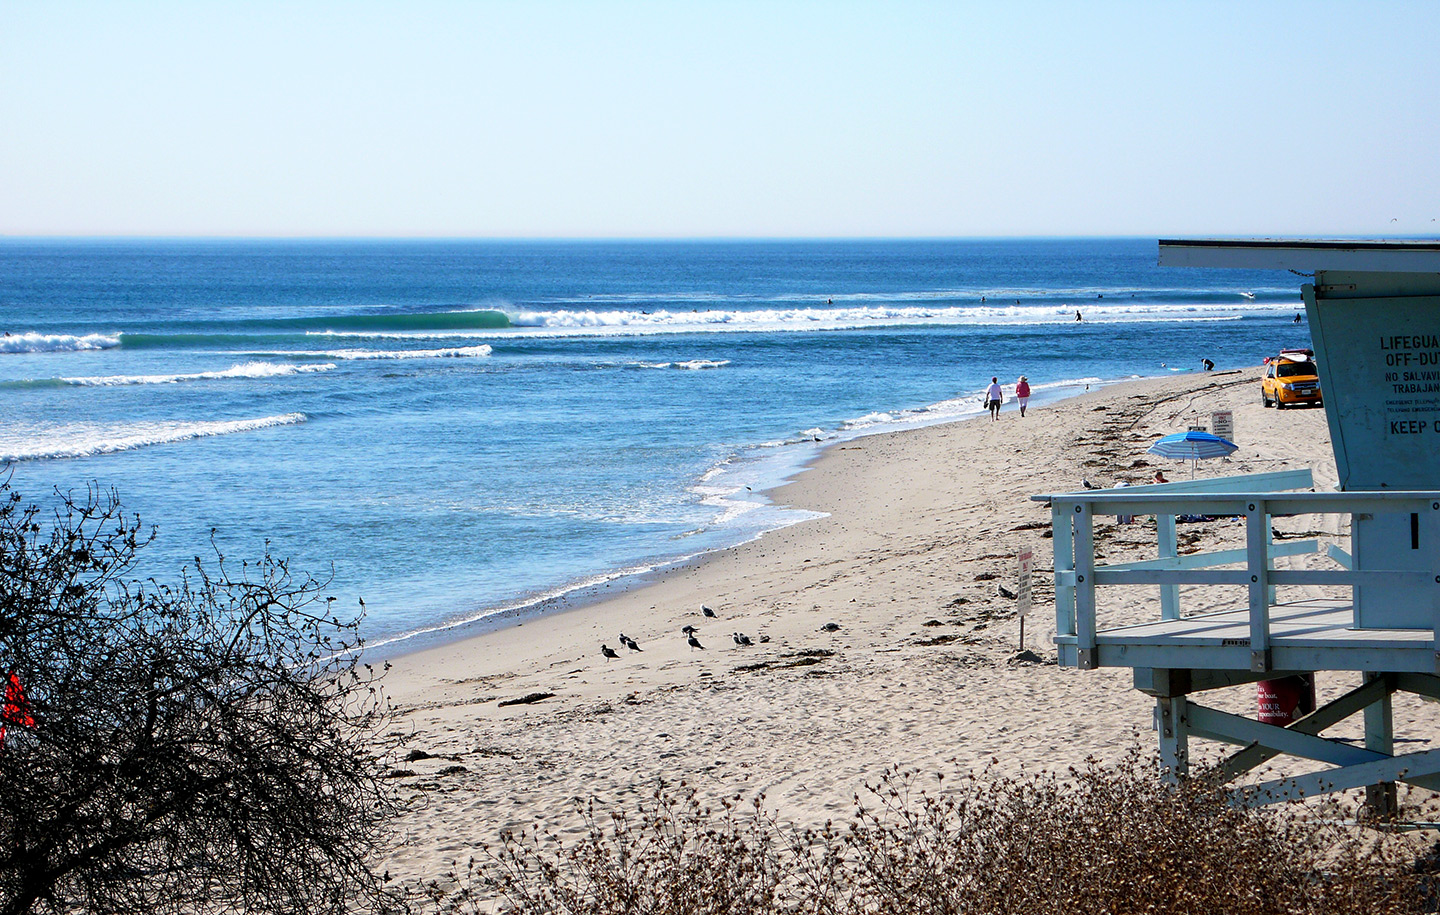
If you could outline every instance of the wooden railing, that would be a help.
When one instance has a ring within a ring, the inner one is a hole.
[[[1053,525],[1057,636],[1074,636],[1079,668],[1095,667],[1097,588],[1102,586],[1159,585],[1161,619],[1182,619],[1179,585],[1237,585],[1247,587],[1252,671],[1270,670],[1270,612],[1277,585],[1406,585],[1420,589],[1415,597],[1435,604],[1436,648],[1440,642],[1440,569],[1352,569],[1349,554],[1332,543],[1328,552],[1338,569],[1275,570],[1275,558],[1319,551],[1320,544],[1313,540],[1277,544],[1270,533],[1272,516],[1310,514],[1376,515],[1393,513],[1440,514],[1440,492],[1288,492],[1312,485],[1310,471],[1304,470],[1032,497],[1051,504]],[[1155,516],[1157,520],[1157,559],[1102,566],[1095,563],[1094,522],[1096,516]],[[1185,516],[1244,517],[1246,528],[1246,548],[1178,556],[1175,518]],[[1440,558],[1431,553],[1430,564],[1440,566]]]

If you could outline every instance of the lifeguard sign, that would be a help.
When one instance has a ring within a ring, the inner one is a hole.
[[[1347,492],[1440,490],[1440,242],[1423,241],[1160,240],[1160,265],[1314,271],[1315,281],[1302,287],[1341,490]],[[1352,569],[1429,570],[1435,565],[1440,533],[1440,511],[1402,515],[1356,514],[1352,520]],[[1379,582],[1355,587],[1356,628],[1430,629],[1435,626],[1434,612],[1428,600],[1417,600],[1407,584]]]

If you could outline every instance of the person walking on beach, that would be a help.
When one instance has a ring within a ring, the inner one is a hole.
[[[1030,389],[1026,376],[1021,375],[1018,380],[1015,389],[1015,397],[1019,407],[1020,416],[1023,418],[1025,415]]]
[[[1003,398],[1003,394],[1002,389],[998,382],[998,376],[994,376],[986,394],[986,404],[992,416],[992,420],[998,420],[998,415]]]

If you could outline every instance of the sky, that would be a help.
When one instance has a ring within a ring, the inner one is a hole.
[[[1440,4],[1429,2],[843,2],[565,2],[561,0],[288,2],[0,1],[0,235],[548,238],[1436,235],[1440,228]]]

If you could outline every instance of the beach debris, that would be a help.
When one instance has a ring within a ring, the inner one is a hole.
[[[999,596],[1004,599],[1013,600],[1017,597],[1016,593],[1009,590],[1002,584],[997,585],[997,591]]]
[[[972,641],[963,633],[943,633],[932,637],[914,640],[914,645],[924,647],[930,647],[948,644],[959,640]]]
[[[534,692],[518,698],[506,700],[502,700],[497,703],[497,707],[501,707],[525,704],[530,704],[550,698],[556,695],[552,692]]]
[[[717,618],[715,611],[708,606],[702,605],[702,612],[705,617],[712,618]]]
[[[1045,659],[1034,651],[1029,649],[1025,649],[1014,655],[1011,659],[1011,662],[1044,663]]]
[[[746,635],[740,632],[731,633],[733,640],[738,647],[744,647],[753,646],[753,641]]]
[[[836,652],[826,649],[802,649],[802,650],[777,658],[740,666],[734,669],[738,672],[757,672],[769,670],[796,668],[811,666],[822,663],[826,659],[834,656]]]
[[[759,637],[759,641],[762,643],[768,643],[770,640],[770,636],[762,634]]]
[[[982,572],[976,574],[973,579],[975,581],[989,581],[999,578],[999,574],[994,572]]]
[[[821,627],[821,631],[828,632],[835,632],[840,630],[841,627],[838,623],[830,622],[825,624]]]
[[[622,633],[619,634],[619,639],[622,645],[633,651],[643,651],[635,640],[626,636]]]
[[[617,659],[618,655],[614,650],[603,644],[602,643],[601,648],[602,655],[606,658],[607,662],[611,659]]]
[[[499,757],[509,758],[513,759],[518,758],[517,754],[513,751],[491,746],[478,746],[472,752],[477,755],[488,758]]]
[[[436,777],[441,777],[455,775],[465,773],[469,771],[464,765],[456,765],[446,766],[435,773]]]
[[[693,633],[687,636],[687,643],[693,651],[695,649],[704,649],[704,646],[699,641]]]

